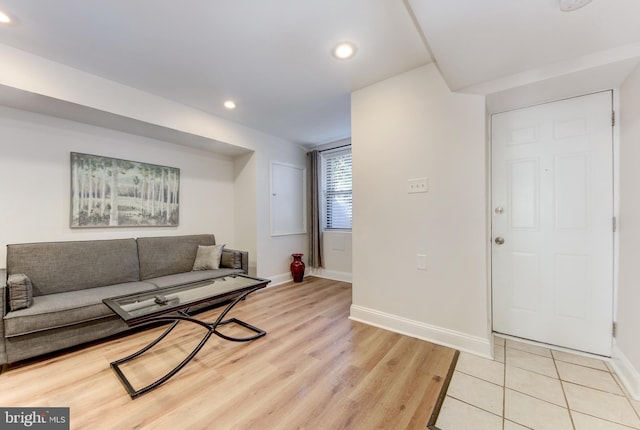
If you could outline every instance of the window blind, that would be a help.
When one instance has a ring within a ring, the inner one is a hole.
[[[330,229],[352,229],[352,157],[350,148],[331,151],[326,151],[322,153],[323,164],[324,200],[324,208],[325,228]]]

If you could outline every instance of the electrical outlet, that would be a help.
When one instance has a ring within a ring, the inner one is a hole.
[[[414,179],[408,179],[408,194],[417,193],[424,193],[428,192],[428,178],[418,178]]]

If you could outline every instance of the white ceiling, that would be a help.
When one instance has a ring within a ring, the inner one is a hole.
[[[350,92],[431,61],[402,1],[378,0],[184,0],[176,1],[140,0],[0,0],[0,9],[19,18],[18,26],[0,27],[0,42],[47,58],[199,109],[302,144],[321,144],[350,136]],[[352,61],[338,61],[331,56],[333,46],[344,39],[358,44],[358,55]],[[234,99],[239,107],[229,113],[221,104],[228,98]]]
[[[350,136],[350,92],[435,60],[451,90],[492,95],[513,104],[526,104],[543,92],[547,98],[568,91],[577,76],[581,83],[574,91],[589,91],[596,87],[616,85],[637,65],[640,55],[640,0],[595,0],[585,8],[572,12],[560,12],[557,0],[183,0],[172,2],[153,0],[0,0],[0,8],[18,19],[16,25],[0,26],[0,43],[5,44],[214,114],[310,147]],[[335,60],[330,53],[332,46],[343,40],[354,41],[358,47],[357,57],[348,61]],[[235,99],[239,107],[233,111],[224,110],[221,103],[228,98]]]
[[[484,0],[480,1],[462,0],[409,0],[441,71],[452,90],[473,90],[474,86],[524,72],[543,70],[548,67],[558,67],[571,60],[582,60],[595,54],[610,55],[614,49],[640,43],[640,0],[595,0],[583,8],[570,12],[560,12],[558,0]]]

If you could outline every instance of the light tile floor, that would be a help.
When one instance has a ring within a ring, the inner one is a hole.
[[[495,337],[495,359],[491,360],[465,353],[461,353],[436,425],[440,430],[521,430],[525,429],[544,430],[640,430],[640,402],[630,398],[610,366],[604,361],[507,339]]]

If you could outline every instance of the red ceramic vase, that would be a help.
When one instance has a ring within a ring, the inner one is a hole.
[[[295,282],[302,282],[304,275],[305,269],[305,265],[301,258],[305,254],[292,254],[293,260],[290,266],[290,268],[294,283]]]

